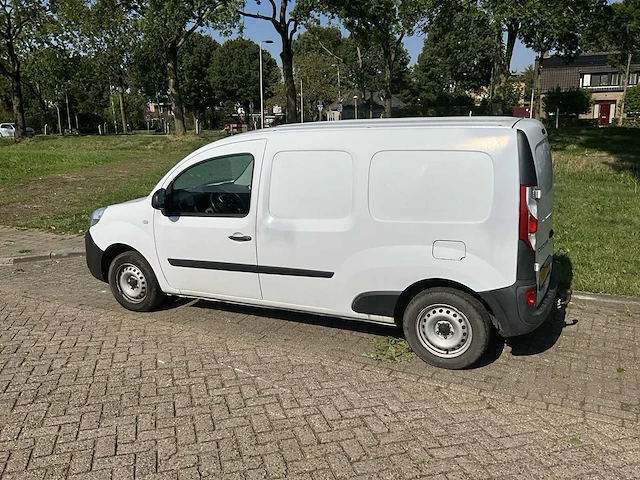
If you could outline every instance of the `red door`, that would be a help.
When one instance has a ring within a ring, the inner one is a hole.
[[[599,117],[601,125],[606,125],[610,124],[611,118],[612,109],[614,108],[615,102],[596,102],[599,106]]]

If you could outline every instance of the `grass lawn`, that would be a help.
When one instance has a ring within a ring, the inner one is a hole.
[[[550,130],[550,137],[554,162],[554,190],[555,194],[554,237],[556,254],[559,258],[565,284],[572,278],[571,286],[575,290],[612,293],[640,296],[640,129],[608,127],[596,128]]]
[[[564,285],[579,290],[640,296],[640,129],[623,128],[553,129],[550,136],[554,158],[555,184],[555,245]],[[81,233],[86,229],[91,211],[98,207],[146,195],[166,171],[188,153],[217,138],[211,137],[205,139],[190,137],[178,139],[172,137],[136,135],[124,137],[105,136],[64,138],[38,137],[17,145],[9,140],[0,142],[0,224],[40,228],[64,232]]]
[[[213,141],[216,137],[200,138],[190,137],[180,138],[161,136],[139,136],[45,137],[40,136],[16,145],[9,139],[0,140],[0,224],[48,229],[66,233],[81,233],[87,228],[89,215],[95,208],[147,195],[160,178],[178,161],[197,148]]]

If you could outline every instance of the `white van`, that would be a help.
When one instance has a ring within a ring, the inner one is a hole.
[[[171,168],[148,197],[95,210],[86,237],[87,263],[94,277],[109,283],[117,301],[130,310],[147,311],[157,307],[166,295],[208,299],[391,324],[401,324],[410,347],[426,362],[446,368],[463,368],[475,362],[487,348],[493,325],[504,338],[530,332],[544,322],[553,306],[557,285],[552,268],[552,235],[553,187],[551,158],[545,128],[536,120],[498,117],[467,117],[341,121],[283,126],[233,136],[201,148]]]

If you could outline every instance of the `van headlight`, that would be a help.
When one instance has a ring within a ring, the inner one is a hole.
[[[102,216],[106,210],[107,207],[102,207],[97,209],[92,213],[90,223],[90,228],[98,223]]]

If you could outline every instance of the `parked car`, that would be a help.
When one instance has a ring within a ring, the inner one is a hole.
[[[0,123],[0,137],[13,137],[15,134],[15,123],[11,123],[7,122],[8,123]],[[25,127],[26,133],[29,136],[35,135],[35,130],[31,127]]]
[[[505,338],[535,330],[550,314],[558,287],[553,266],[553,186],[551,157],[545,129],[539,121],[506,117],[460,118],[342,121],[277,127],[245,133],[210,144],[192,153],[170,170],[147,197],[95,210],[86,237],[87,264],[94,277],[108,282],[117,301],[130,310],[147,311],[156,308],[167,295],[218,300],[402,326],[409,345],[427,363],[447,368],[464,368],[477,361],[486,350],[494,327]]]

